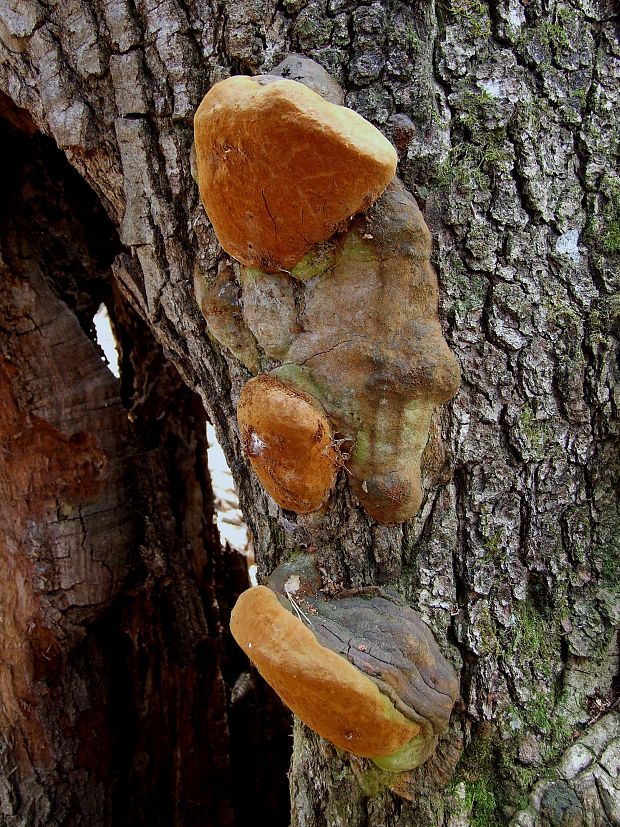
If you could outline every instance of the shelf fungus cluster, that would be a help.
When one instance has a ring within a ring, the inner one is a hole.
[[[240,264],[238,280],[229,264],[214,278],[196,274],[197,295],[211,333],[256,375],[242,392],[237,412],[245,451],[263,486],[282,507],[305,513],[319,510],[327,501],[339,468],[345,467],[357,497],[371,517],[382,523],[402,523],[418,511],[422,499],[420,469],[433,410],[456,394],[460,378],[458,365],[443,337],[438,317],[437,277],[430,263],[431,237],[415,200],[395,175],[397,156],[391,144],[378,130],[355,112],[335,103],[334,81],[314,63],[300,59],[295,73],[287,61],[268,76],[231,77],[212,86],[194,117],[198,176],[202,200],[224,251]],[[336,449],[341,443],[351,447],[346,453]],[[291,73],[305,84],[280,75]]]
[[[231,616],[231,630],[236,640],[271,686],[301,720],[337,747],[368,758],[385,771],[400,772],[416,768],[433,754],[438,737],[447,727],[452,708],[459,691],[453,667],[443,657],[433,637],[417,613],[393,596],[372,590],[326,599],[312,559],[306,555],[278,567],[264,586],[253,587],[241,595]]]

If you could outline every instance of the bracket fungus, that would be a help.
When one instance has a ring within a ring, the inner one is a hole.
[[[395,174],[397,158],[394,148],[377,129],[352,110],[330,103],[301,83],[269,75],[255,77],[235,76],[215,84],[203,99],[195,115],[196,154],[201,197],[219,240],[225,251],[242,263],[269,271],[293,267],[314,245],[329,238],[353,215],[371,205]]]
[[[200,193],[222,247],[240,263],[238,282],[241,294],[231,322],[208,317],[219,312],[220,304],[201,300],[210,331],[253,372],[270,371],[250,381],[240,398],[238,417],[246,452],[261,482],[281,506],[302,513],[318,510],[327,502],[338,467],[345,467],[357,498],[373,519],[387,524],[404,522],[418,511],[422,499],[421,464],[434,410],[458,392],[460,370],[443,337],[439,320],[437,278],[430,262],[431,236],[413,197],[395,176],[396,152],[386,138],[356,113],[328,101],[296,81],[271,76],[231,78],[214,85],[196,112],[195,127]],[[302,79],[310,60],[284,61],[282,71]],[[251,437],[267,427],[270,436],[268,453],[253,451]],[[297,413],[274,402],[277,386],[288,400],[298,398]],[[310,84],[321,89],[320,72],[333,87],[332,79],[316,64]],[[310,430],[321,421],[322,440],[310,449]],[[353,447],[339,456],[335,445],[341,441]]]
[[[315,512],[324,501],[335,480],[338,463],[338,455],[331,441],[329,422],[317,404],[306,394],[267,373],[251,380],[243,387],[237,408],[237,414],[244,450],[263,486],[283,507],[302,513]]]
[[[416,612],[391,595],[364,590],[327,599],[320,591],[320,581],[311,558],[306,555],[277,567],[265,586],[252,587],[241,595],[231,614],[231,630],[236,640],[265,679],[302,721],[336,746],[359,756],[368,757],[381,768],[397,773],[415,768],[432,756],[439,736],[447,727],[453,705],[459,693],[455,671],[441,653],[432,634]]]

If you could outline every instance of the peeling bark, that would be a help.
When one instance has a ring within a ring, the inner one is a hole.
[[[60,148],[94,190],[121,238],[113,269],[119,288],[148,324],[190,387],[199,394],[227,453],[264,577],[289,552],[305,545],[320,549],[327,579],[337,587],[394,583],[432,628],[447,657],[460,669],[462,704],[436,758],[404,781],[412,802],[376,784],[367,767],[344,756],[297,726],[291,778],[293,824],[475,825],[564,823],[559,801],[576,824],[614,824],[619,798],[614,706],[618,685],[619,447],[618,276],[620,195],[617,112],[620,95],[620,52],[613,5],[589,0],[541,2],[406,4],[392,0],[363,4],[343,0],[137,3],[70,0],[51,6],[23,0],[0,9],[0,87]],[[399,175],[420,202],[433,235],[446,339],[462,365],[463,381],[458,397],[433,425],[442,474],[427,480],[420,515],[402,527],[377,526],[362,512],[341,474],[328,515],[300,517],[278,511],[247,469],[232,413],[247,371],[208,339],[193,293],[193,272],[215,273],[221,253],[199,202],[191,168],[192,114],[209,86],[230,73],[267,71],[294,49],[322,63],[345,88],[347,103],[382,129],[400,147]],[[602,739],[596,760],[607,754],[605,776],[561,775],[562,757],[592,734]],[[555,792],[539,786],[556,771],[563,780]]]

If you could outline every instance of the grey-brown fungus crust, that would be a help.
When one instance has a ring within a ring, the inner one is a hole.
[[[339,85],[320,64],[300,54],[292,53],[270,71],[270,75],[277,76],[302,83],[323,98],[331,103],[342,106],[346,103],[343,89]]]
[[[277,567],[266,585],[278,598],[279,606],[262,594],[246,594],[235,609],[232,631],[238,642],[287,704],[308,724],[329,740],[356,754],[369,757],[385,770],[405,771],[420,765],[433,754],[439,735],[447,728],[452,708],[458,695],[458,683],[454,670],[441,653],[430,631],[418,614],[395,596],[371,590],[327,598],[321,591],[321,583],[312,558],[306,555]],[[283,609],[294,616],[281,626],[263,618],[261,625],[256,623],[257,607],[265,600],[270,613],[279,617]],[[308,637],[308,629],[318,645],[307,646],[309,661],[304,663],[299,651],[302,634]],[[352,666],[353,681],[344,680]],[[279,630],[277,643],[272,637],[274,627]],[[336,697],[338,709],[329,709]],[[341,710],[354,709],[349,717]],[[272,658],[276,647],[280,656]],[[358,732],[361,726],[370,732]],[[343,732],[352,734],[348,741]]]
[[[353,447],[346,463],[352,488],[369,514],[380,523],[400,523],[415,515],[421,503],[421,462],[434,409],[457,393],[461,372],[443,337],[437,311],[438,299],[437,277],[430,263],[431,237],[414,198],[396,178],[368,213],[354,218],[347,233],[339,235],[321,250],[320,259],[307,262],[308,274],[298,267],[295,273],[303,280],[297,291],[299,332],[282,358],[284,365],[274,372],[304,388],[320,401],[334,427]]]
[[[331,457],[335,467],[345,467],[350,485],[365,510],[376,521],[388,524],[405,522],[419,510],[422,500],[421,464],[434,411],[456,394],[461,372],[443,337],[439,319],[437,276],[430,262],[431,236],[414,198],[393,174],[394,154],[383,137],[351,111],[326,102],[299,83],[274,76],[232,78],[210,91],[195,118],[202,197],[224,247],[240,261],[240,308],[246,337],[242,332],[237,314],[225,326],[223,317],[209,321],[209,313],[220,313],[220,303],[201,302],[211,331],[252,371],[256,372],[255,346],[261,362],[271,367],[270,376],[302,395],[326,416],[330,433],[338,436],[331,447],[347,446],[341,457]],[[337,100],[332,82],[322,68],[302,56],[291,55],[275,70]],[[271,163],[275,152],[282,161],[281,118],[300,114],[313,123],[303,135],[292,129],[285,135],[293,154],[305,158],[293,190],[286,165]],[[243,112],[254,124],[243,131],[244,163],[236,165],[234,148],[221,157],[221,128],[228,133]],[[332,485],[324,485],[324,498],[305,498],[301,510],[290,496],[280,497],[278,486],[267,489],[281,506],[303,512],[324,508]],[[308,475],[307,461],[296,458],[291,440],[278,448],[287,462],[286,487],[294,489],[295,468],[301,478]],[[336,169],[358,188],[338,184],[338,198],[330,203],[331,186],[321,185]],[[274,171],[285,176],[278,199],[265,198],[276,187]],[[322,152],[308,153],[301,144],[319,142]],[[275,433],[279,409],[271,408],[270,416]],[[266,196],[254,207],[248,206],[258,191]],[[244,188],[250,178],[254,189],[245,201]],[[324,219],[333,207],[339,217]]]
[[[218,341],[230,350],[233,355],[253,374],[258,373],[260,365],[256,341],[251,331],[244,322],[241,306],[241,296],[233,268],[229,264],[220,268],[215,278],[210,279],[197,269],[194,276],[194,286],[197,302],[205,318],[209,332]]]

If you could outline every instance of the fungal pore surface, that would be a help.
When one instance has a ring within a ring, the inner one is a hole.
[[[336,83],[314,62],[300,58],[293,73],[291,60],[264,77],[232,77],[212,86],[195,115],[198,178],[202,200],[222,247],[239,265],[223,264],[216,275],[196,273],[197,296],[211,333],[256,376],[242,391],[237,413],[245,451],[263,486],[282,507],[302,513],[319,510],[327,501],[339,468],[344,466],[355,494],[370,516],[381,523],[401,523],[417,513],[422,499],[421,463],[434,410],[458,392],[460,370],[442,335],[439,319],[437,278],[430,262],[431,236],[413,197],[395,175],[397,157],[394,148],[378,130],[351,110],[323,98],[311,86],[338,101]],[[279,71],[307,81],[307,85],[277,75]],[[336,444],[351,446],[342,456]]]

